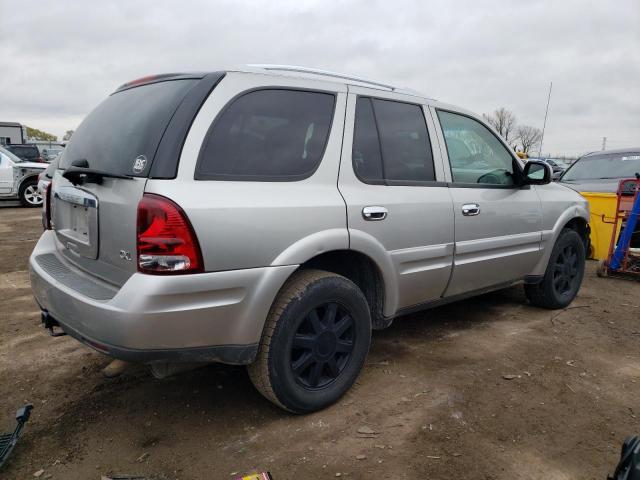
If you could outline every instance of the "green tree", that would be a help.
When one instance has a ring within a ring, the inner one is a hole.
[[[38,129],[32,128],[27,126],[27,136],[32,139],[46,141],[57,141],[57,136],[45,132]]]
[[[62,141],[66,141],[70,140],[74,132],[74,130],[67,130],[63,137]]]

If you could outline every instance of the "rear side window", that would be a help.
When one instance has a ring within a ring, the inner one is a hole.
[[[60,167],[65,170],[76,160],[87,160],[89,168],[122,175],[147,176],[156,151],[165,130],[174,113],[191,88],[198,82],[193,79],[182,79],[144,85],[117,92],[108,97],[89,114],[76,130],[65,151]]]
[[[431,145],[422,109],[419,105],[386,100],[361,97],[357,100],[353,153],[352,151],[354,169],[358,178],[367,183],[417,182],[435,181],[435,173]]]
[[[300,180],[309,177],[317,168],[322,158],[331,127],[335,103],[335,95],[327,93],[281,89],[262,89],[243,94],[232,101],[217,117],[207,135],[199,156],[195,178],[201,180],[290,181]]]
[[[383,183],[384,176],[382,169],[382,156],[380,146],[380,141],[375,121],[372,103],[370,98],[360,97],[357,100],[355,117],[354,136],[352,155],[354,170],[359,179],[367,183]]]

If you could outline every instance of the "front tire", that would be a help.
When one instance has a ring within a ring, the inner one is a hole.
[[[328,272],[317,270],[303,270],[294,274],[278,295],[269,313],[256,362],[248,366],[249,377],[260,393],[273,403],[293,413],[307,413],[319,410],[333,404],[353,385],[363,366],[370,345],[371,323],[369,306],[361,290],[347,278]]]
[[[525,284],[525,293],[530,303],[536,306],[548,309],[561,309],[567,307],[573,300],[577,294],[581,285],[584,274],[585,264],[585,245],[577,232],[571,229],[564,229],[554,245],[545,274],[541,282],[536,284]]]
[[[22,205],[26,207],[38,207],[42,206],[43,200],[42,194],[38,190],[38,183],[36,179],[27,180],[20,186],[19,193],[19,199]]]

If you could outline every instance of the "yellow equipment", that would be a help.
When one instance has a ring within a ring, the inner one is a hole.
[[[617,197],[616,193],[580,192],[589,202],[590,208],[590,239],[591,245],[589,257],[598,260],[603,260],[607,258],[614,227],[613,223],[616,217]],[[617,227],[616,238],[619,233],[620,226]]]

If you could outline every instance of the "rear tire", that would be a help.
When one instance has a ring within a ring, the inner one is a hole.
[[[552,309],[562,309],[569,305],[578,293],[584,275],[585,261],[585,246],[580,236],[576,231],[569,229],[564,229],[561,233],[554,246],[550,256],[549,262],[542,281],[536,284],[525,284],[525,293],[530,303],[541,308]]]
[[[43,202],[42,194],[38,190],[38,182],[35,178],[30,180],[26,180],[20,187],[19,192],[19,199],[22,205],[26,207],[41,207]]]
[[[347,278],[328,272],[317,270],[303,270],[296,273],[287,281],[274,302],[267,319],[257,359],[248,369],[251,380],[261,394],[276,405],[291,412],[300,414],[316,411],[333,404],[353,385],[363,366],[369,348],[371,335],[371,322],[369,306],[361,290]]]

